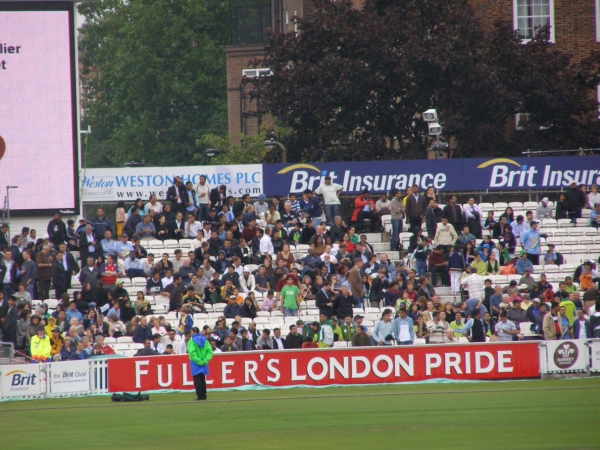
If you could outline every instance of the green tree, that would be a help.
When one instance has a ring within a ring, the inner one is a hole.
[[[594,53],[580,63],[548,41],[547,30],[541,29],[537,37],[523,45],[510,24],[499,22],[487,30],[476,19],[468,0],[367,0],[362,10],[355,8],[350,0],[315,0],[310,16],[298,19],[299,33],[272,34],[266,47],[267,57],[256,64],[271,68],[273,76],[260,80],[253,99],[259,103],[258,114],[270,113],[292,130],[284,143],[290,151],[290,160],[358,160],[424,158],[431,139],[419,114],[432,107],[439,111],[445,139],[453,138],[458,144],[456,156],[476,156],[482,153],[514,154],[526,149],[572,148],[600,145],[594,89],[600,80],[600,53]],[[531,119],[522,131],[514,132],[515,113],[529,113]]]
[[[196,152],[195,142],[200,136],[210,133],[223,136],[227,130],[225,48],[228,38],[228,3],[223,0],[210,0],[206,2],[191,0],[94,0],[79,4],[79,12],[87,19],[81,30],[80,51],[82,90],[83,126],[92,125],[87,161],[89,166],[106,165],[108,160],[120,164],[126,161],[144,159],[147,163],[157,165],[188,165]]]

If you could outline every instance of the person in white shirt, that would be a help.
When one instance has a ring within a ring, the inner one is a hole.
[[[146,275],[146,277],[147,277],[151,276],[154,271],[155,265],[154,259],[154,255],[155,254],[149,253],[147,257],[142,263],[142,269]]]
[[[324,179],[324,184],[321,184],[314,192],[315,195],[322,195],[325,206],[326,224],[332,226],[334,223],[334,218],[339,215],[339,211],[341,203],[339,197],[343,190],[343,186],[332,182],[331,176],[327,175]]]
[[[191,251],[195,251],[197,248],[201,248],[203,242],[206,242],[206,239],[204,237],[204,233],[203,229],[199,229],[196,234],[196,238],[192,240],[191,245],[190,247]]]
[[[594,209],[594,205],[598,203],[600,203],[600,194],[598,191],[598,186],[594,184],[590,187],[590,192],[587,197],[588,199],[588,205],[587,205],[589,209]]]
[[[479,206],[474,203],[474,198],[468,198],[468,204],[464,206],[463,211],[466,217],[470,233],[478,239],[481,239],[482,235],[482,228],[481,223],[483,215],[481,210]]]
[[[248,293],[254,290],[256,285],[254,275],[252,275],[249,268],[243,267],[243,274],[239,280],[241,289],[244,293]]]
[[[205,221],[208,217],[210,202],[210,188],[207,182],[205,175],[201,175],[198,183],[195,188],[198,199],[198,203],[199,211],[198,209],[197,219],[200,221]]]
[[[202,230],[202,226],[201,222],[197,222],[193,213],[188,213],[187,219],[188,219],[184,226],[184,233],[186,238],[193,239],[197,238],[198,232]]]
[[[151,343],[150,348],[156,351],[157,353],[162,354],[165,352],[165,348],[161,342],[162,337],[160,334],[156,333],[151,337],[153,338]]]
[[[285,349],[285,345],[284,344],[285,340],[281,338],[281,332],[280,328],[274,328],[273,345],[274,343],[273,349]]]
[[[259,248],[261,255],[269,255],[273,256],[275,254],[273,245],[269,234],[271,230],[267,228],[266,230],[258,229],[257,232],[257,237],[259,237],[260,242],[260,246]]]
[[[151,195],[150,198],[149,202],[146,204],[145,209],[148,213],[151,210],[155,211],[157,215],[163,212],[163,206],[159,201],[158,203],[157,198],[155,195]]]
[[[161,279],[161,282],[164,290],[167,286],[173,283],[173,270],[171,269],[166,269],[165,275],[166,276]]]
[[[173,266],[173,271],[174,273],[178,273],[182,265],[183,267],[183,262],[182,253],[181,249],[176,249],[174,258],[170,258],[170,260]]]
[[[187,354],[187,344],[188,342],[191,338],[192,334],[191,330],[189,331],[185,331],[184,336],[184,338],[179,341],[175,347],[175,353],[179,355],[186,354]]]
[[[433,245],[435,247],[439,245],[445,246],[449,246],[455,243],[458,238],[455,230],[453,226],[448,223],[448,218],[444,216],[441,223],[437,227]]]
[[[257,218],[267,213],[269,209],[269,206],[266,201],[266,195],[261,193],[258,197],[258,201],[253,204],[255,212]]]

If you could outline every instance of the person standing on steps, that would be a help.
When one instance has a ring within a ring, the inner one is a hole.
[[[208,340],[202,335],[197,327],[192,327],[192,337],[187,344],[187,350],[190,360],[190,367],[197,396],[196,400],[202,401],[207,399],[206,382],[206,377],[209,373],[209,369],[208,365],[213,356],[213,350]]]

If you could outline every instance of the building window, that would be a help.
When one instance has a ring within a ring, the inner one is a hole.
[[[519,37],[524,40],[530,40],[535,36],[537,27],[550,26],[550,40],[555,43],[554,20],[554,0],[513,0],[514,27],[518,30]]]

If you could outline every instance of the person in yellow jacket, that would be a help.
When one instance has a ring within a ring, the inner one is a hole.
[[[56,325],[56,318],[52,317],[49,317],[47,321],[47,325],[44,328],[46,336],[48,337],[52,336],[52,331],[53,329]]]
[[[33,360],[40,362],[44,362],[50,358],[51,354],[51,350],[50,341],[49,337],[45,334],[44,328],[40,326],[37,331],[37,334],[31,338],[30,353]]]
[[[61,349],[64,344],[64,340],[61,335],[59,327],[55,326],[52,330],[52,334],[50,339],[51,353],[53,360],[60,361],[60,355]]]

